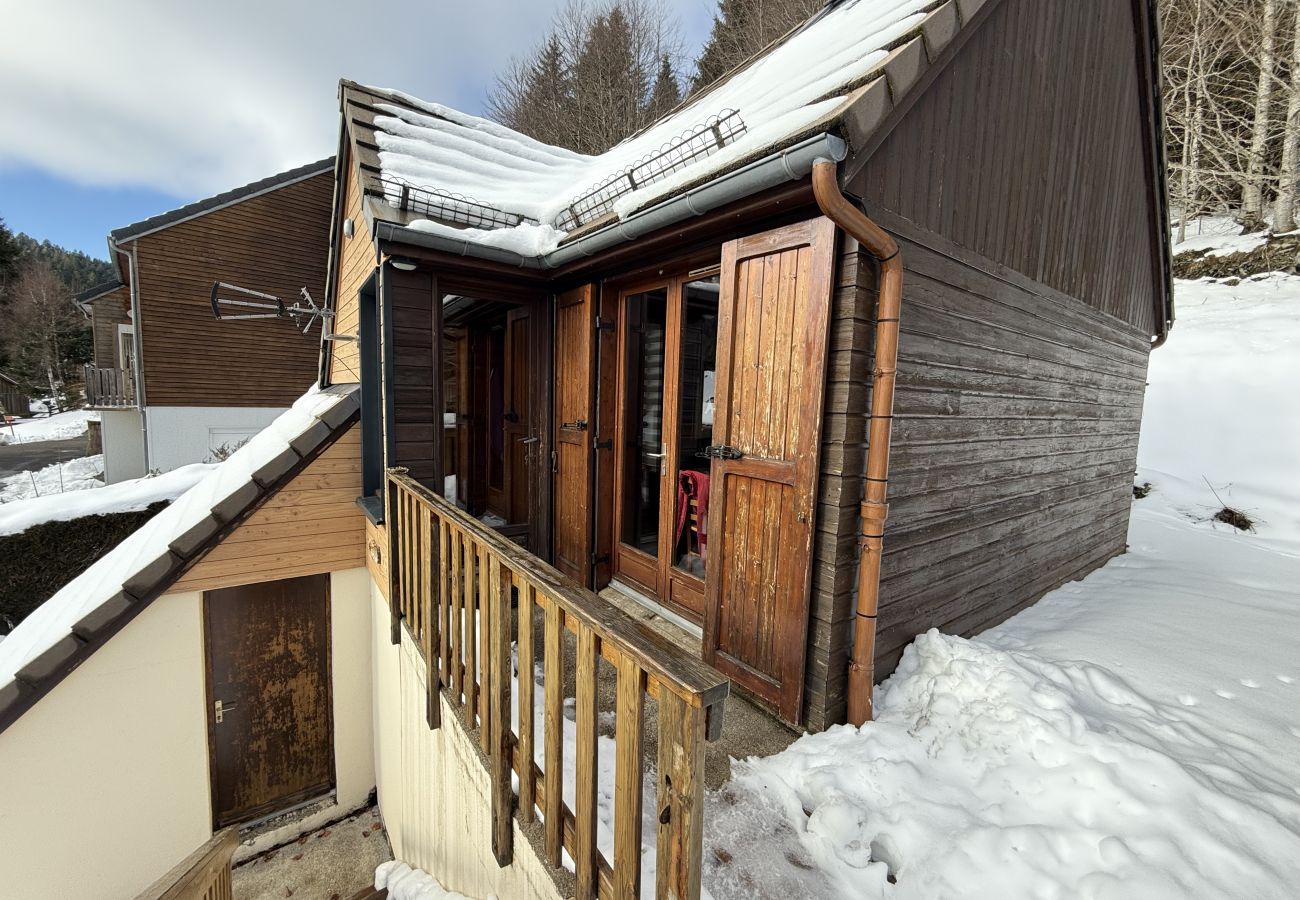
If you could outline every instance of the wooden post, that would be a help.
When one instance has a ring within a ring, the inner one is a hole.
[[[452,687],[452,699],[458,707],[462,701],[464,686],[463,652],[462,641],[464,628],[463,623],[463,610],[464,582],[468,576],[463,567],[464,556],[464,546],[463,533],[458,527],[452,527],[450,536],[452,552],[452,580],[450,620],[450,655]]]
[[[440,638],[439,647],[441,678],[441,685],[446,688],[451,682],[451,664],[450,645],[452,626],[451,610],[453,602],[452,598],[456,583],[453,575],[452,564],[454,543],[451,527],[445,519],[439,516],[439,527],[440,568],[439,573],[439,609],[438,614]]]
[[[511,677],[510,602],[512,585],[510,571],[494,558],[491,563],[493,591],[491,601],[490,647],[486,655],[489,686],[489,713],[483,724],[484,731],[491,731],[493,851],[498,864],[503,867],[509,865],[513,858],[513,815],[514,795],[511,778],[512,770],[511,711],[510,685]]]
[[[576,896],[581,900],[597,897],[597,868],[596,845],[597,756],[596,635],[590,627],[584,623],[578,625],[576,672],[576,762],[574,814],[575,818],[574,856],[577,886]]]
[[[402,525],[400,518],[400,499],[404,492],[391,481],[386,480],[388,510],[387,521],[388,539],[390,626],[390,642],[394,645],[400,644],[401,599],[400,584],[401,572],[406,563],[399,550]]]
[[[420,594],[423,624],[426,668],[426,718],[429,729],[440,728],[440,696],[441,680],[439,670],[440,636],[439,619],[441,586],[443,582],[440,563],[440,519],[435,520],[429,507],[423,506],[424,580]]]
[[[518,728],[520,759],[519,770],[520,787],[519,796],[519,807],[522,821],[526,824],[533,822],[535,817],[534,728],[534,677],[535,657],[533,631],[534,587],[525,580],[517,579],[516,584],[519,597],[517,635],[519,663],[518,683],[519,697],[519,719]]]
[[[489,710],[489,672],[492,642],[495,638],[493,631],[495,623],[492,608],[497,604],[499,581],[497,562],[493,559],[487,547],[479,545],[479,614],[483,631],[480,641],[481,646],[479,711],[480,729],[480,747],[485,755],[491,755],[491,734],[488,726]]]
[[[464,549],[464,603],[463,607],[464,623],[463,649],[465,678],[465,705],[463,711],[466,727],[471,730],[475,729],[478,703],[478,676],[477,653],[478,635],[477,584],[485,576],[480,567],[476,541],[466,533]]]
[[[616,775],[613,870],[614,874],[614,897],[618,900],[634,900],[640,896],[643,762],[642,758],[644,673],[631,654],[625,654],[619,659],[616,692]]]
[[[548,598],[545,614],[544,661],[544,757],[545,848],[547,859],[553,867],[561,867],[564,828],[562,784],[563,780],[563,703],[564,699],[563,682],[564,677],[562,624],[563,612],[554,598]]]
[[[703,710],[692,706],[671,691],[664,689],[659,691],[658,704],[659,733],[657,802],[658,813],[656,897],[695,900],[700,896],[701,873],[704,754],[703,733],[704,729]]]

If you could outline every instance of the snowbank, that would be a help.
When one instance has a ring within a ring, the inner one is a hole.
[[[193,464],[156,476],[148,476],[105,486],[97,478],[102,472],[102,455],[64,463],[66,492],[59,494],[57,481],[48,492],[43,484],[51,479],[46,474],[59,466],[51,466],[37,474],[37,479],[42,482],[41,496],[30,496],[0,505],[0,536],[18,533],[43,522],[71,520],[85,516],[137,511],[157,502],[174,500],[214,469],[215,465]],[[86,463],[94,475],[76,482],[67,478],[66,470]],[[29,480],[27,473],[4,480],[15,481],[19,489]],[[8,485],[0,488],[0,497],[8,497]],[[94,490],[83,490],[79,488],[98,488]]]
[[[1178,284],[1179,323],[1152,362],[1138,473],[1154,490],[1134,506],[1129,553],[975,640],[929,633],[909,647],[896,674],[877,690],[877,720],[859,731],[845,726],[802,738],[781,755],[734,764],[734,781],[708,802],[705,883],[713,898],[744,897],[1293,897],[1300,880],[1300,430],[1293,393],[1300,379],[1300,278],[1273,276],[1231,287],[1203,282]],[[1241,533],[1211,518],[1219,503],[1204,478],[1225,498],[1258,517],[1257,533]]]
[[[12,425],[0,425],[0,445],[15,443],[27,443],[72,438],[84,434],[87,430],[89,421],[99,421],[99,412],[87,410],[73,410],[46,417],[19,420]]]
[[[402,861],[394,860],[383,863],[376,868],[374,883],[376,890],[387,889],[389,900],[469,900],[464,895],[444,889],[436,879],[422,870],[413,868]]]
[[[4,519],[12,504],[34,498],[49,499],[53,502],[56,495],[103,487],[102,477],[104,468],[102,453],[49,465],[39,469],[0,478],[0,522]]]

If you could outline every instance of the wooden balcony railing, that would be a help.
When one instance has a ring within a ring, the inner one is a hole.
[[[238,828],[232,826],[217,833],[138,896],[135,900],[232,900],[232,857],[238,845]]]
[[[705,742],[720,735],[728,679],[397,470],[388,472],[390,592],[394,643],[399,642],[403,621],[423,654],[429,688],[427,717],[430,728],[440,726],[439,687],[470,729],[478,728],[481,746],[489,761],[492,789],[493,851],[502,866],[512,860],[512,817],[516,808],[525,825],[542,813],[545,855],[552,866],[560,867],[564,849],[574,861],[578,898],[634,898],[640,896],[646,698],[653,701],[658,724],[656,769],[656,896],[696,900],[700,895]],[[612,860],[597,849],[598,701],[598,658],[608,662],[605,678],[615,679],[615,795]],[[575,740],[565,741],[565,684],[567,657],[573,659]],[[564,755],[574,753],[574,806],[564,803]],[[540,656],[542,713],[537,713],[533,672]],[[517,643],[518,679],[513,678],[512,643]],[[511,692],[517,690],[519,715],[514,719]],[[518,796],[512,787],[512,772],[518,775]]]
[[[92,407],[105,408],[130,407],[135,405],[134,383],[130,372],[114,368],[102,368],[86,365],[84,369],[85,392],[88,405]]]

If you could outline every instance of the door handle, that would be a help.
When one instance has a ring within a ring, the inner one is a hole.
[[[233,702],[224,702],[221,700],[214,701],[214,712],[215,722],[218,724],[222,723],[224,718],[224,712],[235,708],[237,704]]]

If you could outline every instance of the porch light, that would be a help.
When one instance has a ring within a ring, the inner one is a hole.
[[[417,263],[413,260],[401,257],[391,257],[390,261],[393,267],[402,271],[414,271],[417,267]]]

